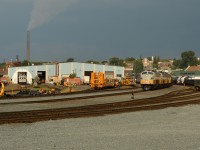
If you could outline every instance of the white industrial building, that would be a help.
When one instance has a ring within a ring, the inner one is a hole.
[[[44,83],[49,83],[50,81],[50,77],[55,76],[57,76],[60,81],[63,77],[67,77],[71,74],[75,73],[77,78],[78,77],[82,79],[86,76],[90,76],[92,71],[93,72],[104,72],[104,73],[108,72],[112,74],[113,74],[114,78],[119,78],[124,77],[124,67],[95,64],[84,63],[74,62],[70,62],[68,63],[63,63],[51,64],[34,66],[34,65],[31,66],[15,67],[8,68],[8,75],[12,82],[12,83],[16,84],[23,83],[28,84],[32,84],[33,80],[36,76],[40,77],[41,81]]]

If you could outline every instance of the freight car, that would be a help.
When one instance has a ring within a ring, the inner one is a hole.
[[[159,88],[169,87],[172,83],[172,80],[171,75],[165,72],[149,71],[143,71],[140,76],[141,76],[140,83],[143,90],[151,90]]]
[[[194,86],[194,82],[195,80],[199,80],[200,78],[197,76],[180,76],[176,77],[173,77],[173,83],[179,85]]]

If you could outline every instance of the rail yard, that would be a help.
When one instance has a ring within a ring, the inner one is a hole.
[[[196,92],[193,88],[174,86],[170,88],[162,89],[161,92],[154,91],[144,92],[139,88],[135,88],[135,99],[131,100],[131,90],[129,89],[107,91],[91,93],[76,94],[70,95],[58,95],[42,97],[24,98],[1,100],[0,103],[0,124],[11,123],[21,123],[51,120],[70,118],[76,118],[96,116],[129,112],[143,110],[150,110],[163,108],[175,106],[179,106],[196,103],[199,103],[199,92]]]
[[[1,90],[0,107],[0,126],[1,134],[0,138],[3,143],[0,147],[2,149],[53,149],[69,149],[113,149],[117,150],[126,149],[149,149],[149,147],[156,150],[161,149],[169,150],[174,149],[188,150],[189,149],[199,149],[200,145],[198,141],[200,138],[199,134],[197,134],[200,129],[197,125],[199,124],[199,112],[200,94],[196,86],[172,85],[167,78],[152,78],[151,72],[149,78],[145,75],[143,84],[125,85],[127,84],[116,84],[114,80],[110,80],[105,82],[99,82],[99,78],[93,81],[93,85],[70,86],[50,84],[42,84],[35,88],[29,85],[6,85],[2,84]],[[42,144],[34,145],[35,142]],[[126,145],[117,144],[122,142]],[[7,143],[15,143],[10,145]],[[181,139],[182,143],[179,142]]]
[[[0,150],[137,150],[200,150],[200,54],[198,36],[199,23],[200,1],[113,1],[45,0],[18,0],[14,1],[2,0],[1,5],[1,24],[0,59]]]
[[[134,89],[135,95],[135,99],[131,99],[131,90],[129,89],[114,91],[99,91],[92,93],[83,93],[61,96],[41,97],[10,99],[0,100],[0,126],[1,134],[0,138],[3,144],[1,146],[2,149],[11,149],[15,148],[20,149],[50,149],[53,143],[54,149],[133,149],[147,149],[150,147],[154,149],[179,149],[185,150],[190,149],[198,149],[200,146],[198,140],[200,137],[198,133],[199,128],[198,125],[199,115],[195,115],[199,112],[199,93],[190,87],[174,85],[168,88],[150,91],[144,91],[138,87]],[[37,141],[42,144],[33,144]],[[186,134],[182,134],[183,129]],[[123,141],[124,145],[119,143]],[[13,144],[9,146],[8,142]]]

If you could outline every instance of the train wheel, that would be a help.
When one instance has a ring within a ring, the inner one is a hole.
[[[141,88],[145,91],[147,91],[151,89],[151,87],[149,86],[144,86]]]
[[[144,92],[145,90],[145,86],[141,86],[143,90]]]
[[[157,87],[151,86],[150,85],[150,90],[155,90],[156,88]]]

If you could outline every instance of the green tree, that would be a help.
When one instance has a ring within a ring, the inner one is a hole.
[[[108,61],[102,61],[101,64],[106,65],[104,64],[108,64]]]
[[[173,62],[173,68],[171,69],[180,69],[181,67],[181,61],[183,60],[178,59],[174,59]]]
[[[153,68],[158,68],[158,63],[160,58],[158,57],[160,56],[154,56],[153,63]]]
[[[110,65],[119,66],[126,66],[126,63],[125,65],[124,60],[117,57],[113,57],[109,59],[109,63]]]
[[[100,62],[93,60],[87,60],[86,63],[99,64],[100,64]]]
[[[47,62],[32,62],[32,64],[37,65],[42,65]]]
[[[4,63],[0,63],[0,68],[2,68],[6,66],[6,64]]]
[[[65,61],[68,62],[74,62],[74,58],[69,58]]]
[[[27,66],[31,63],[27,60],[25,60],[21,62],[21,66]]]
[[[135,60],[135,58],[131,57],[126,57],[125,60],[125,62],[134,62]]]
[[[137,75],[143,71],[143,64],[141,59],[136,59],[134,62],[133,69],[133,73]]]
[[[76,77],[76,73],[71,73],[69,76],[69,78],[75,78]]]
[[[152,61],[152,57],[147,56],[149,57],[146,58],[150,61]]]
[[[195,55],[195,52],[193,51],[186,51],[181,53],[182,60],[180,66],[183,70],[184,69],[188,67],[189,66],[194,66],[198,64],[198,61]]]

